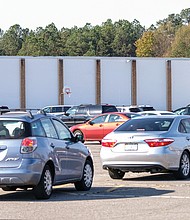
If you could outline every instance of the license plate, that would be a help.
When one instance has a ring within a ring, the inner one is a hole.
[[[130,144],[125,144],[125,151],[137,151],[138,149],[138,144],[128,143]]]

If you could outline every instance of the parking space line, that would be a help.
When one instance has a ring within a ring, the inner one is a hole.
[[[120,185],[113,187],[106,190],[106,192],[112,192],[120,188],[125,187],[125,185]]]

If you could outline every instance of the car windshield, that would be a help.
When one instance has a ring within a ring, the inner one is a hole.
[[[69,108],[66,112],[67,115],[71,115],[75,114],[76,110],[77,110],[77,106],[72,106],[74,107]]]
[[[20,121],[1,120],[0,123],[0,139],[15,139],[22,138],[26,136],[25,126],[24,122]]]
[[[119,127],[115,130],[116,132],[119,131],[165,131],[169,130],[170,127],[173,121],[173,118],[146,118],[140,119],[142,118],[136,119],[130,120],[126,122]]]

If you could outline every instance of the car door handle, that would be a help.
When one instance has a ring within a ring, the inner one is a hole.
[[[56,146],[52,143],[51,142],[50,147],[54,148]]]

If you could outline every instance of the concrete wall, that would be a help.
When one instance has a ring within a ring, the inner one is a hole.
[[[0,57],[0,74],[1,78],[0,85],[0,105],[6,105],[12,108],[19,108],[23,107],[30,108],[40,108],[49,105],[60,104],[103,103],[107,103],[119,105],[142,104],[149,104],[160,110],[168,110],[177,108],[185,105],[190,104],[189,88],[190,80],[190,59],[140,58],[128,58],[122,57],[118,58],[98,57]],[[70,87],[72,92],[71,95],[63,94],[63,87]]]

